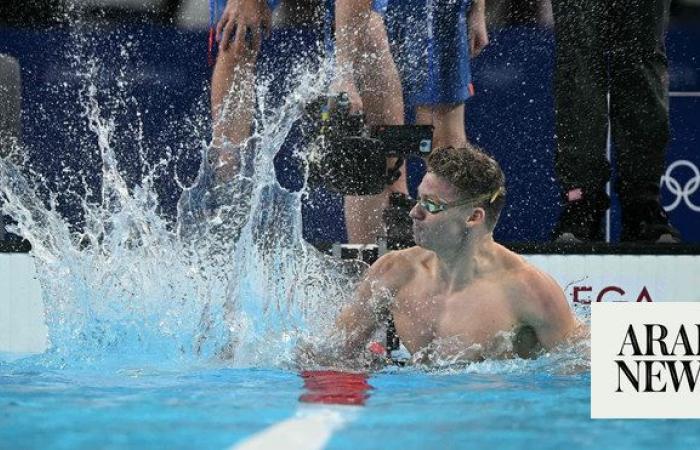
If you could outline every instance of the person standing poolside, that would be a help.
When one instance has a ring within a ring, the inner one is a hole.
[[[359,286],[354,301],[340,313],[337,323],[343,358],[361,357],[374,333],[392,317],[397,332],[406,348],[416,357],[471,361],[492,358],[533,355],[542,349],[549,350],[563,342],[577,330],[579,323],[566,300],[563,291],[551,277],[532,266],[520,256],[495,242],[492,234],[505,200],[504,176],[497,162],[469,144],[466,148],[444,148],[435,150],[427,159],[428,171],[418,189],[419,199],[411,214],[416,247],[388,253],[373,264]]]
[[[213,124],[212,157],[218,181],[223,181],[231,178],[236,172],[239,162],[238,148],[251,136],[255,103],[256,65],[262,42],[269,34],[272,27],[272,12],[277,11],[277,22],[282,26],[314,25],[321,27],[322,20],[319,16],[319,2],[314,0],[289,1],[273,0],[215,0],[212,4],[212,24],[216,26],[211,30],[210,46],[218,42],[218,48],[212,76],[211,105]]]
[[[218,0],[219,7],[223,12],[215,30],[219,40],[219,50],[212,80],[212,115],[214,119],[214,134],[215,164],[219,180],[230,178],[235,172],[238,162],[237,148],[250,136],[254,109],[255,69],[261,41],[272,25],[271,15],[273,9],[278,17],[305,17],[305,23],[315,23],[322,14],[317,13],[324,6],[311,1],[269,0]],[[336,55],[337,71],[330,90],[349,93],[353,110],[364,110],[369,125],[397,125],[403,123],[403,104],[398,74],[390,52],[383,18],[386,2],[382,0],[341,0],[336,4],[332,1],[326,1],[326,30],[335,29],[335,33],[329,33],[328,47],[333,47]],[[383,232],[381,213],[390,192],[408,193],[404,174],[378,196],[345,197],[345,210],[348,238],[351,243],[373,243]],[[391,159],[386,165],[393,166]],[[300,20],[291,20],[295,25]],[[332,38],[335,34],[335,46]]]
[[[464,147],[467,142],[465,127],[465,102],[473,93],[469,57],[476,57],[489,44],[485,14],[485,0],[390,0],[387,17],[395,50],[397,64],[401,70],[407,108],[415,108],[416,123],[434,125],[433,147]]]
[[[553,7],[557,56],[556,60],[555,83],[557,151],[556,170],[563,189],[564,209],[552,238],[559,241],[603,241],[602,220],[611,202],[604,188],[611,175],[610,164],[606,158],[606,147],[609,127],[616,154],[617,181],[614,185],[622,206],[622,228],[621,241],[642,242],[680,242],[680,234],[670,223],[660,203],[660,179],[664,171],[666,149],[669,139],[668,66],[664,40],[668,21],[670,0],[646,0],[642,1],[552,0]]]
[[[335,52],[337,71],[331,90],[337,92],[346,92],[350,94],[351,111],[364,111],[368,125],[402,125],[404,121],[404,109],[401,85],[398,72],[389,47],[389,42],[383,16],[387,8],[387,0],[337,0],[328,2],[330,10],[335,2]],[[344,203],[346,223],[349,243],[372,243],[385,234],[382,213],[388,205],[390,194],[408,195],[405,165],[400,177],[378,195],[358,196],[346,196]],[[387,168],[394,167],[395,161],[390,158],[387,162]]]

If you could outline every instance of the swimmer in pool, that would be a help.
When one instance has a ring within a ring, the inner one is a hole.
[[[364,353],[373,334],[392,317],[398,334],[408,351],[427,363],[433,358],[447,358],[453,361],[477,361],[487,358],[530,357],[542,350],[549,350],[571,337],[580,326],[561,289],[552,278],[528,263],[520,256],[493,241],[493,232],[505,201],[504,176],[497,162],[476,148],[469,145],[464,149],[445,148],[436,150],[427,158],[428,170],[418,189],[418,202],[410,212],[416,246],[384,255],[369,269],[352,302],[341,312],[337,324],[343,344],[343,357],[358,357]]]

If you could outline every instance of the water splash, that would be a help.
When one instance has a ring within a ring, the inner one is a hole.
[[[49,331],[49,350],[39,358],[41,364],[62,366],[117,361],[127,363],[223,358],[234,366],[277,366],[291,360],[297,338],[323,335],[357,275],[357,266],[340,263],[317,252],[302,240],[301,201],[307,191],[291,192],[278,185],[272,161],[295,122],[302,116],[302,106],[323,92],[326,67],[314,71],[301,66],[294,75],[296,86],[281,107],[271,111],[264,106],[268,85],[262,82],[256,90],[260,109],[255,134],[244,148],[241,171],[227,183],[214,185],[212,169],[208,164],[206,138],[200,148],[202,163],[195,185],[184,189],[175,225],[162,215],[155,186],[164,166],[172,163],[172,154],[150,165],[138,101],[128,94],[129,76],[120,71],[117,91],[106,92],[100,85],[101,61],[76,51],[73,65],[80,80],[81,118],[96,140],[83,142],[74,154],[99,152],[98,165],[86,169],[100,172],[99,191],[90,186],[87,172],[69,174],[72,182],[80,185],[67,194],[78,199],[82,223],[77,228],[58,212],[62,196],[40,174],[0,159],[0,191],[4,212],[18,221],[10,230],[31,241],[46,310],[45,318]],[[124,139],[115,125],[118,113],[134,118],[126,138],[135,139],[141,177],[131,183],[117,155]],[[87,44],[78,38],[77,48],[84,49]],[[121,56],[128,57],[128,49],[124,45]]]

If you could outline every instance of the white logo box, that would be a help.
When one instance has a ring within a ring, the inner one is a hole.
[[[614,418],[656,419],[665,418],[700,418],[700,325],[700,303],[692,302],[634,303],[602,303],[592,303],[591,335],[591,418],[609,419]],[[698,382],[691,391],[688,375]],[[637,340],[638,347],[633,346],[630,325]],[[663,355],[660,342],[665,342],[665,351],[676,355]],[[652,338],[649,355],[647,336],[651,330]],[[667,330],[667,336],[660,340],[663,326]],[[687,342],[679,334],[682,325]],[[625,374],[624,366],[629,370],[629,374]],[[635,355],[638,350],[642,355]]]

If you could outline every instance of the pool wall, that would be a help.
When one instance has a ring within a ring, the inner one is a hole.
[[[41,352],[45,350],[47,342],[47,328],[44,322],[40,283],[36,277],[36,270],[33,258],[27,254],[19,253],[0,253],[0,352],[27,353]]]
[[[524,257],[533,264],[551,275],[564,290],[570,303],[586,309],[592,302],[635,302],[700,301],[700,292],[697,288],[696,276],[700,271],[700,254],[686,254],[529,254]],[[23,353],[43,352],[47,344],[47,329],[44,323],[41,287],[37,279],[34,258],[28,253],[0,253],[0,352]]]

